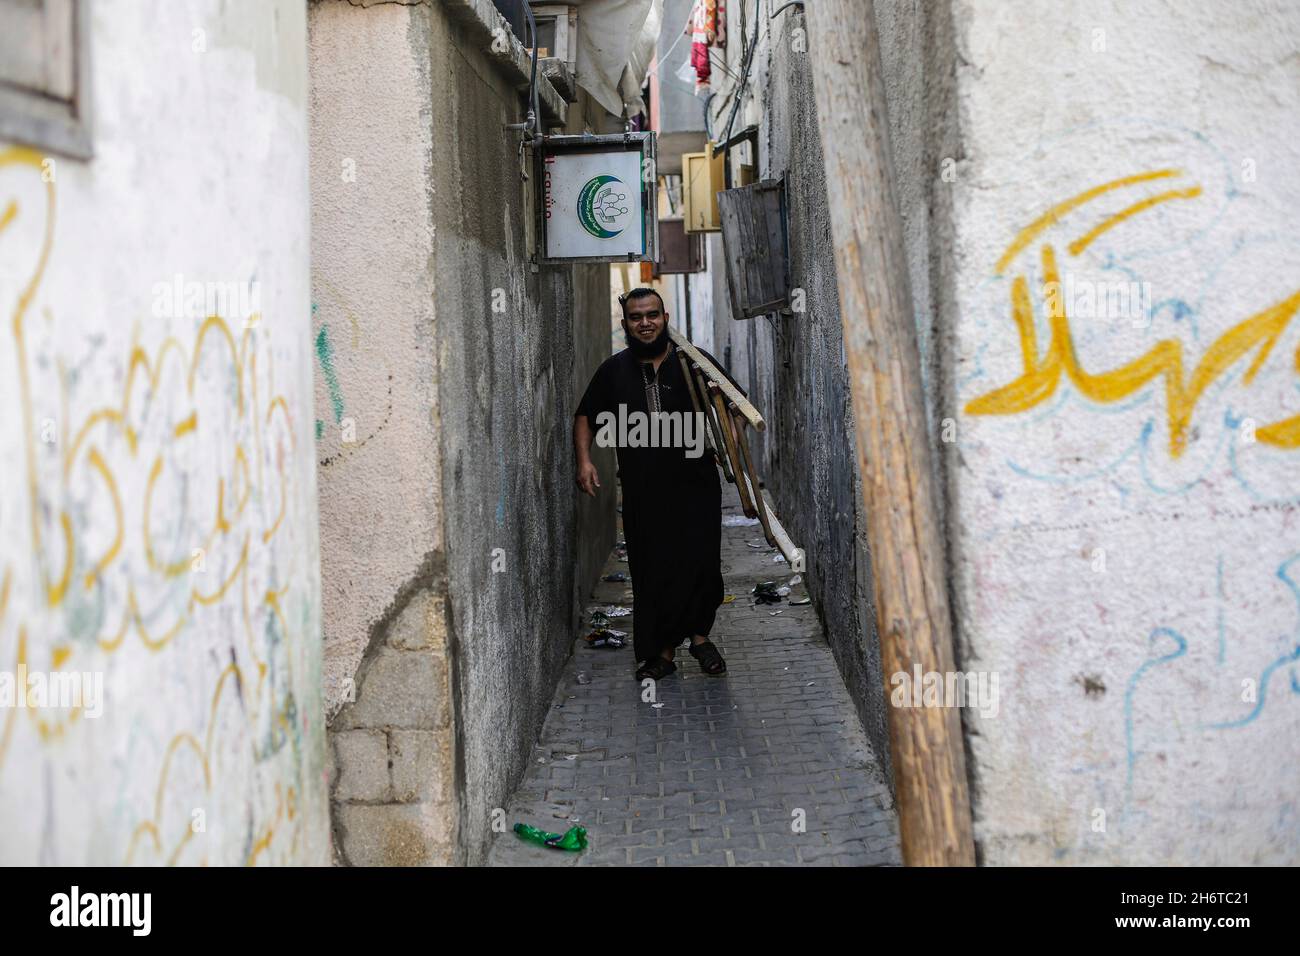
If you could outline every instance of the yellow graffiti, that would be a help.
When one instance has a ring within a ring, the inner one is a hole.
[[[970,415],[1010,415],[1026,411],[1053,397],[1064,377],[1086,398],[1097,403],[1113,403],[1129,397],[1160,377],[1164,381],[1170,455],[1177,458],[1185,451],[1196,406],[1209,387],[1230,368],[1253,351],[1254,356],[1243,377],[1243,384],[1251,383],[1300,308],[1300,290],[1230,328],[1211,344],[1187,377],[1182,342],[1164,338],[1138,358],[1105,372],[1089,373],[1079,361],[1064,299],[1050,291],[1062,288],[1054,246],[1044,242],[1040,254],[1047,305],[1049,339],[1046,350],[1040,354],[1028,281],[1023,273],[1015,276],[1010,287],[1010,312],[1019,340],[1023,372],[1017,379],[969,401],[964,409]],[[1090,189],[1052,207],[1017,235],[997,262],[996,272],[1001,275],[1020,252],[1069,212],[1114,189],[1179,174],[1177,170],[1160,170],[1117,179]],[[1107,230],[1164,202],[1201,196],[1200,186],[1162,192],[1132,204],[1098,224],[1066,247],[1071,255],[1078,255]],[[1256,440],[1280,448],[1300,448],[1300,419],[1299,415],[1256,429]],[[1296,351],[1296,369],[1300,373],[1300,350]]]
[[[256,613],[289,644],[291,636],[281,603],[290,588],[266,588],[254,568],[275,567],[278,580],[286,562],[268,548],[283,529],[295,488],[288,469],[297,450],[289,401],[275,390],[273,362],[266,367],[270,399],[260,405],[253,320],[237,338],[226,318],[214,314],[202,320],[190,346],[169,335],[151,350],[132,335],[121,389],[106,406],[69,416],[69,382],[61,355],[55,358],[61,389],[60,435],[72,435],[58,461],[66,489],[74,483],[107,496],[113,519],[110,537],[90,554],[72,516],[80,511],[61,507],[48,481],[42,484],[38,467],[36,402],[27,323],[52,257],[56,207],[54,182],[43,182],[44,225],[34,266],[14,304],[9,328],[15,348],[33,565],[43,606],[52,610],[71,603],[69,594],[114,588],[122,610],[117,631],[94,634],[93,641],[67,642],[46,626],[29,628],[20,609],[11,620],[13,567],[0,568],[0,627],[16,635],[15,664],[27,667],[29,634],[52,634],[45,649],[56,671],[78,654],[115,654],[133,629],[144,649],[157,653],[174,646],[202,609],[232,600],[238,588],[245,644],[258,674],[256,696],[242,690],[238,710],[225,709],[226,728],[242,737],[259,761],[257,743],[264,716],[277,733],[288,728],[293,699],[282,689],[295,687],[291,653],[277,668],[268,711],[261,701],[269,664],[259,652],[249,592],[263,594]],[[196,546],[188,557],[156,542],[150,525],[157,486],[177,472],[166,448],[189,440],[203,441],[200,428],[208,420],[193,406],[214,371],[231,384],[230,417],[243,433],[224,462],[230,473],[216,474],[208,519],[195,525]],[[233,660],[217,678],[205,732],[176,730],[162,751],[151,817],[134,825],[125,859],[130,863],[145,845],[171,865],[196,835],[189,825],[165,827],[162,813],[183,753],[197,757],[205,793],[212,794],[219,782],[212,758],[219,725],[218,705],[228,678],[242,688],[243,675]],[[239,558],[209,590],[195,584],[177,593],[168,583],[194,568],[194,561],[216,547]],[[63,735],[82,714],[76,708],[60,723],[29,707],[38,739],[45,743]],[[247,862],[255,862],[270,846],[285,811],[280,785],[276,784],[274,817],[261,829]],[[40,172],[43,157],[28,148],[0,148],[0,168],[26,167]],[[0,776],[16,732],[16,709],[9,709],[0,726]],[[15,198],[0,206],[0,236],[18,221],[23,208]],[[151,417],[175,412],[164,433],[148,424]],[[143,407],[144,425],[132,413],[137,390],[145,391]],[[127,544],[142,547],[144,562],[126,559]],[[50,536],[46,526],[56,522],[61,535]],[[144,479],[122,480],[124,469]],[[162,451],[145,451],[159,441]],[[164,376],[169,365],[180,374]],[[289,820],[294,820],[291,788]]]
[[[1071,256],[1076,256],[1083,252],[1096,239],[1115,226],[1161,203],[1177,199],[1191,199],[1200,196],[1202,191],[1198,185],[1186,189],[1166,191],[1136,202],[1110,217],[1104,220],[1083,236],[1070,243],[1067,248]]]
[[[115,533],[113,541],[108,550],[96,563],[85,579],[85,588],[90,589],[103,571],[111,564],[121,550],[124,537],[124,524],[122,504],[116,481],[98,449],[93,447],[88,456],[89,463],[95,468],[110,491],[114,511]]]
[[[1088,202],[1113,190],[1151,180],[1179,175],[1179,170],[1166,169],[1132,175],[1111,181],[1092,188],[1050,208],[1021,231],[1003,253],[995,268],[995,274],[1002,275],[1011,261],[1039,235],[1057,224],[1063,216]]]

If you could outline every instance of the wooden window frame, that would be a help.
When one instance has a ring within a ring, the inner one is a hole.
[[[72,0],[72,43],[74,91],[70,99],[55,98],[35,89],[0,80],[0,139],[71,158],[86,159],[93,157],[91,107],[90,0]]]

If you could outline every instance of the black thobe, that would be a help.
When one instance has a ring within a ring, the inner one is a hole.
[[[627,447],[617,446],[618,474],[623,489],[623,527],[634,597],[633,616],[634,651],[637,662],[650,660],[695,635],[708,636],[724,595],[720,562],[721,520],[721,488],[716,464],[709,451],[690,459],[682,447]],[[656,373],[651,362],[641,362],[627,348],[606,360],[596,371],[575,413],[587,416],[594,435],[599,432],[597,417],[602,411],[618,415],[620,403],[630,412],[650,412],[650,403],[657,399],[660,411],[693,414],[695,409],[675,346],[671,347]],[[701,350],[724,373],[721,363]]]

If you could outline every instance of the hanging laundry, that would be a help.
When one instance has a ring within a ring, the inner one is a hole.
[[[716,39],[716,28],[717,0],[695,0],[689,27],[692,41],[690,62],[696,73],[696,93],[707,90],[710,84],[711,68],[709,52],[709,46]]]

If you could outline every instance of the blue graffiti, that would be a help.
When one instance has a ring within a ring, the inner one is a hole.
[[[1139,754],[1134,743],[1133,697],[1138,685],[1151,669],[1170,662],[1184,655],[1187,649],[1187,641],[1182,635],[1169,628],[1160,627],[1153,630],[1148,638],[1148,645],[1154,645],[1158,637],[1166,637],[1174,641],[1176,649],[1171,653],[1148,659],[1142,663],[1129,679],[1124,698],[1124,722],[1126,746],[1126,774],[1125,797],[1126,802],[1131,799],[1132,785],[1137,758]]]

